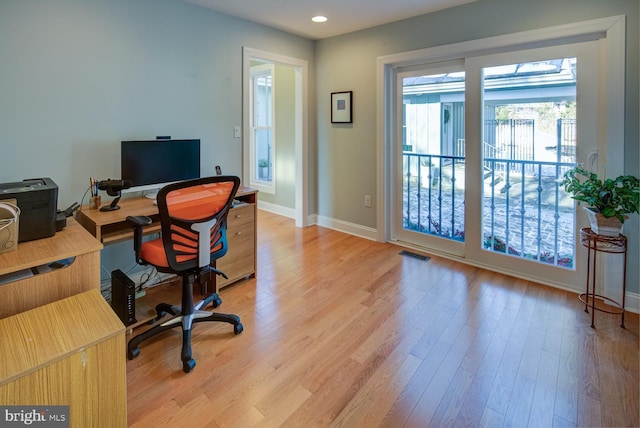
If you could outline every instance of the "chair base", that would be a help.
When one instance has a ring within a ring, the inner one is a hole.
[[[214,293],[190,307],[187,307],[187,313],[183,313],[182,308],[178,306],[161,303],[156,306],[156,310],[157,316],[154,321],[160,321],[167,313],[174,316],[163,323],[157,325],[146,331],[133,337],[128,343],[127,356],[129,360],[136,358],[140,352],[139,346],[143,341],[155,336],[165,331],[176,327],[181,326],[182,330],[182,346],[181,359],[183,363],[183,371],[188,374],[195,366],[195,361],[192,357],[191,342],[191,330],[193,323],[204,322],[224,322],[234,325],[234,334],[239,335],[243,330],[243,326],[238,315],[219,313],[201,310],[211,303],[215,309],[221,304],[221,300],[217,294]]]

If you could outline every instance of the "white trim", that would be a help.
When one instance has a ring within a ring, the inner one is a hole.
[[[261,210],[282,216],[293,219],[295,219],[295,209],[259,200],[257,204],[257,208]]]
[[[248,167],[251,163],[249,157],[249,113],[250,102],[249,98],[250,66],[251,58],[261,59],[295,67],[295,178],[296,182],[295,193],[295,223],[297,227],[303,227],[308,225],[308,134],[309,127],[308,122],[309,109],[308,80],[308,61],[251,48],[244,46],[243,51],[243,177],[243,182],[250,183]]]
[[[265,193],[276,194],[276,189],[275,178],[277,174],[277,164],[275,154],[277,150],[277,137],[275,104],[276,94],[276,88],[275,63],[268,63],[250,67],[250,82],[249,87],[251,91],[249,97],[250,102],[249,111],[250,118],[249,123],[250,129],[248,138],[249,142],[249,155],[251,168],[247,168],[249,171],[249,186]],[[271,158],[272,174],[272,181],[259,180],[256,176],[256,167],[259,168],[258,163],[260,159],[256,159],[256,141],[255,136],[258,129],[262,131],[271,131],[271,152],[267,156]],[[270,124],[263,126],[256,126],[255,121],[258,114],[256,111],[257,99],[257,83],[256,78],[261,77],[271,77],[270,98],[270,112],[271,119]]]
[[[602,89],[604,102],[606,106],[604,113],[606,124],[606,146],[603,163],[608,159],[624,159],[625,65],[625,15],[616,16],[515,33],[377,57],[377,170],[381,172],[377,177],[377,198],[380,202],[377,213],[377,236],[379,241],[386,242],[392,238],[389,225],[392,220],[390,194],[390,187],[392,172],[387,155],[391,149],[395,125],[393,121],[395,105],[389,105],[395,96],[394,76],[397,68],[463,58],[469,58],[504,52],[595,40],[601,40],[600,44],[608,57],[603,66],[605,74],[606,87]],[[618,281],[613,268],[607,263],[603,269],[598,270],[603,273],[606,284],[612,283],[611,288],[617,287]],[[609,165],[608,177],[624,167],[620,161],[617,165]]]
[[[604,97],[606,108],[605,147],[600,147],[598,151],[600,154],[597,165],[605,167],[607,177],[615,177],[624,174],[624,152],[625,130],[625,53],[624,44],[626,29],[625,17],[623,16],[616,22],[609,27],[603,47],[606,53],[606,59],[600,63],[605,70],[607,78]],[[621,295],[620,286],[623,280],[621,268],[615,268],[614,254],[606,254],[600,259],[603,268],[599,271],[603,274],[604,294],[608,296],[617,294]]]
[[[561,43],[572,43],[600,39],[604,35],[608,38],[617,38],[621,36],[624,42],[624,29],[625,15],[610,17],[515,33],[427,48],[378,57],[378,72],[381,66],[388,65],[395,67],[404,67],[423,63],[426,57],[431,62],[474,56],[482,56],[517,49],[528,49]],[[621,55],[624,57],[624,48]],[[617,46],[613,43],[609,46]],[[619,29],[622,24],[622,31]]]
[[[626,310],[633,313],[640,314],[640,294],[631,292],[627,292],[626,294],[625,309]]]
[[[342,232],[347,234],[356,236],[374,241],[377,241],[377,231],[374,229],[353,223],[319,215],[316,218],[316,224],[319,226]]]

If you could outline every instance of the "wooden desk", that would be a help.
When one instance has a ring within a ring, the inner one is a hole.
[[[67,266],[47,272],[1,284],[0,289],[0,319],[92,289],[100,290],[100,251],[103,245],[70,217],[65,229],[56,233],[53,237],[19,243],[18,250],[0,254],[0,278],[9,276],[18,272],[46,266],[56,261],[75,257],[72,263]]]
[[[256,246],[257,238],[255,224],[257,190],[240,186],[235,198],[244,204],[234,208],[228,214],[227,231],[229,243],[229,249],[226,255],[217,261],[217,268],[224,272],[230,279],[226,280],[218,278],[216,284],[217,289],[243,278],[255,276],[256,272]],[[126,221],[126,216],[149,216],[154,223],[144,228],[146,235],[160,232],[160,221],[157,207],[150,198],[139,197],[135,198],[124,198],[119,201],[120,210],[105,212],[97,210],[89,210],[85,204],[77,214],[76,219],[81,224],[94,236],[104,244],[113,243],[133,238],[132,226]]]
[[[69,405],[70,427],[127,427],[124,326],[97,290],[91,290],[0,320],[0,360],[0,404],[30,406]]]

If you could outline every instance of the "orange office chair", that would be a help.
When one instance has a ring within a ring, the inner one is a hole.
[[[173,317],[132,338],[128,343],[128,358],[132,359],[138,356],[140,342],[174,327],[182,326],[182,349],[181,356],[184,372],[189,373],[195,366],[195,361],[192,357],[191,344],[191,328],[193,323],[209,321],[231,323],[234,327],[234,334],[240,334],[243,329],[239,316],[206,311],[202,310],[211,303],[215,309],[222,303],[216,292],[197,303],[193,303],[193,285],[189,279],[193,277],[198,284],[202,274],[213,272],[226,278],[224,274],[215,268],[215,260],[225,255],[228,248],[226,232],[226,219],[239,185],[240,179],[234,176],[215,176],[171,184],[162,188],[157,195],[157,202],[161,224],[161,238],[142,243],[143,227],[151,223],[151,219],[143,216],[127,217],[134,227],[134,247],[137,263],[155,266],[159,272],[175,273],[182,277],[182,307],[162,303],[156,306],[157,322],[169,312]]]

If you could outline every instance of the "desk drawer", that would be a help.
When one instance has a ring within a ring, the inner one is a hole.
[[[228,229],[228,235],[227,235],[229,246],[229,251],[233,251],[235,254],[242,253],[253,250],[254,242],[254,223],[246,223],[241,225]]]
[[[227,224],[230,233],[234,227],[249,223],[253,223],[255,218],[255,205],[250,204],[230,209],[227,219]]]

